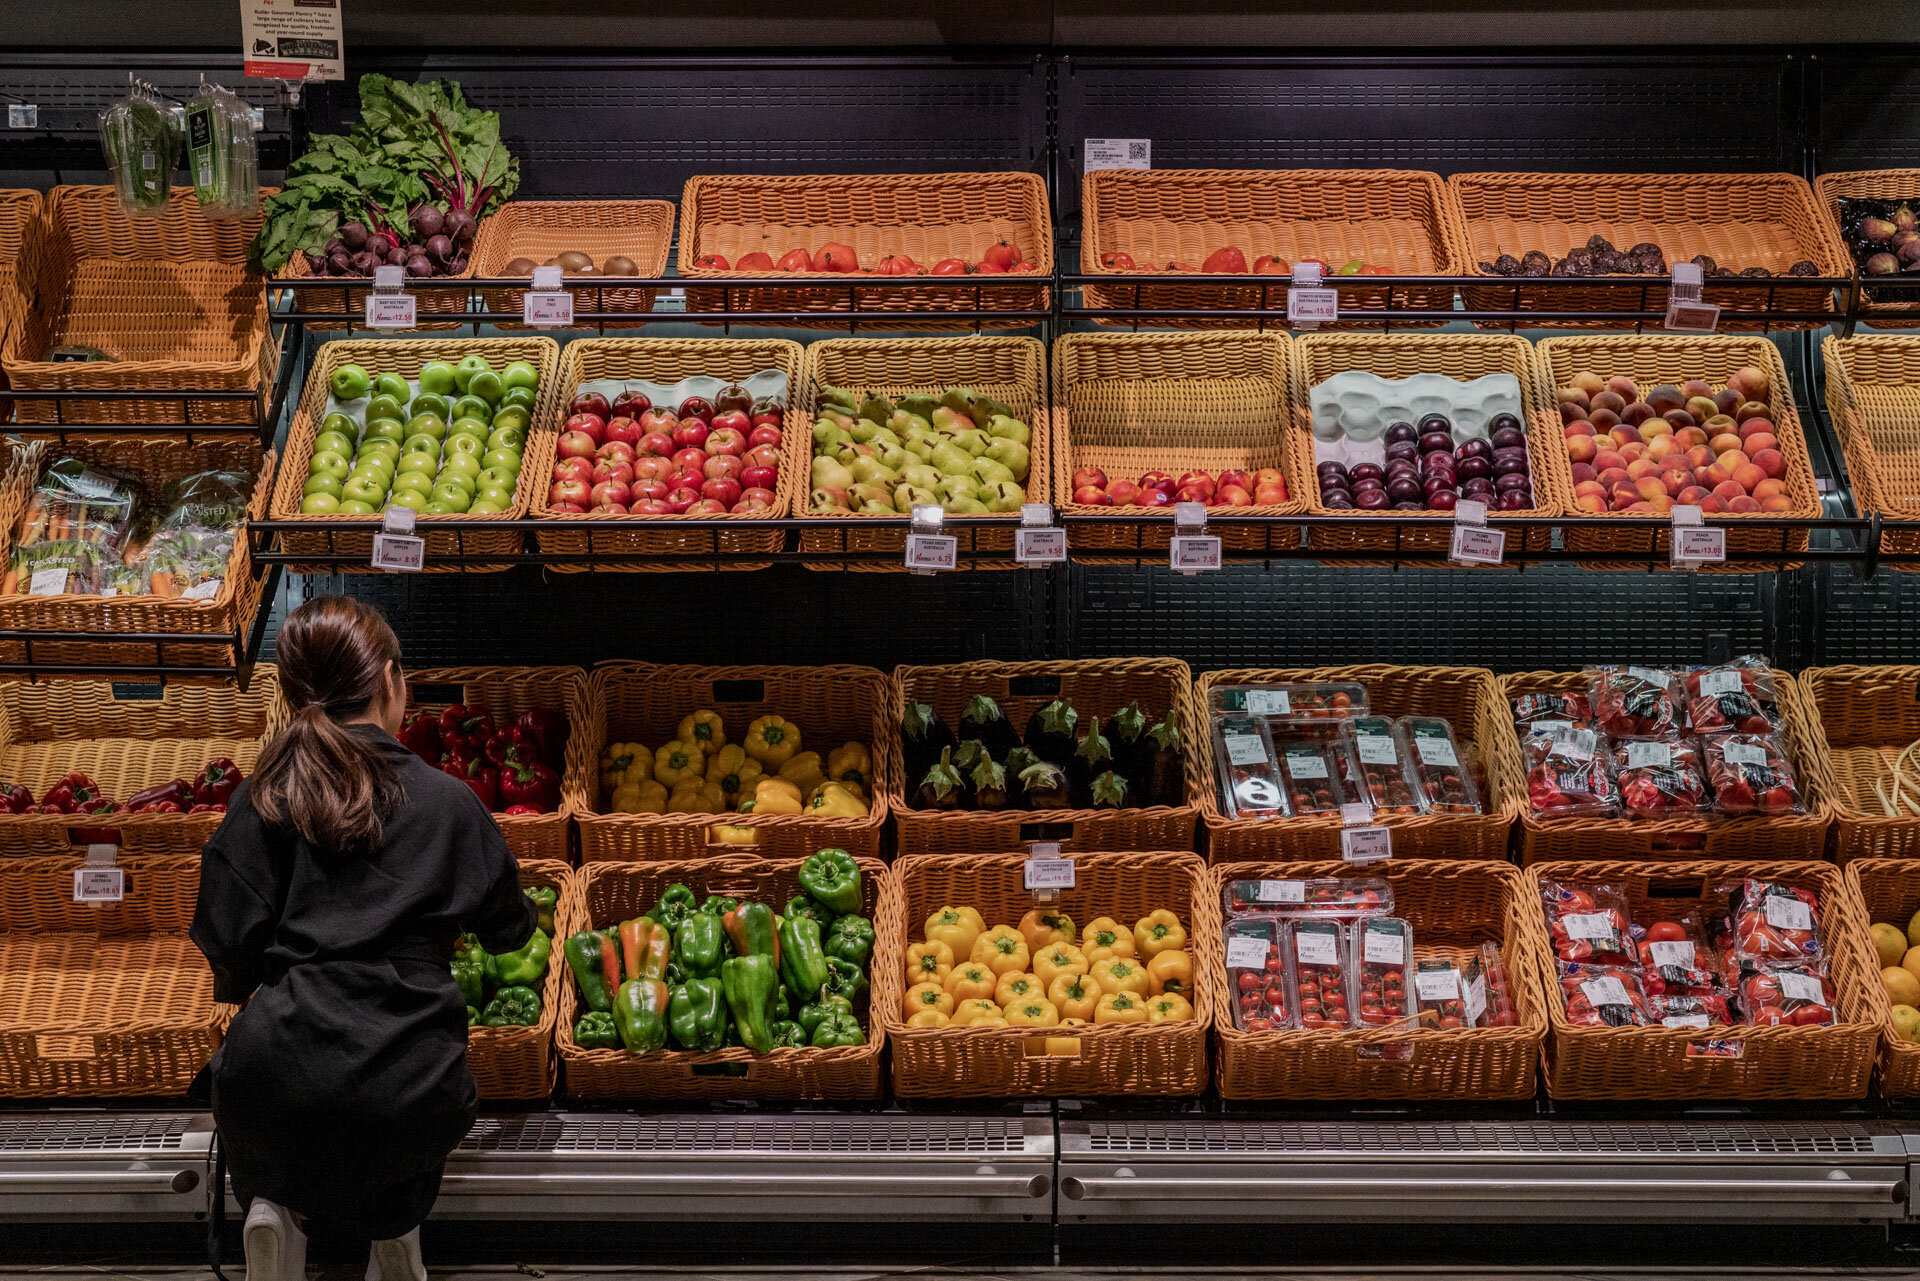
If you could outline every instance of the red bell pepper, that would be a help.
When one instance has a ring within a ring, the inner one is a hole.
[[[0,783],[0,812],[19,814],[28,812],[35,804],[31,791],[21,785]]]
[[[224,801],[216,803],[195,803],[187,812],[191,814],[214,812],[226,813],[228,807]]]
[[[490,811],[498,805],[500,774],[481,757],[474,757],[464,760],[450,756],[441,765],[442,772],[459,779],[468,786]]]
[[[169,800],[161,800],[138,804],[129,803],[128,812],[138,814],[153,813],[180,814],[185,812],[179,803]]]
[[[500,784],[500,799],[509,806],[533,806],[537,812],[551,812],[559,808],[559,775],[542,761],[516,761],[502,770]]]
[[[417,756],[431,764],[437,764],[442,754],[444,746],[438,717],[430,712],[417,710],[408,714],[403,722],[398,740]]]
[[[41,812],[68,813],[80,812],[85,806],[98,802],[102,797],[101,789],[87,774],[73,771],[53,785],[41,799]]]
[[[198,804],[225,804],[243,779],[242,774],[230,758],[220,757],[209,761],[203,769],[192,781],[192,793],[194,802]]]
[[[522,804],[506,807],[504,814],[509,816],[524,815],[537,815],[544,812],[534,806]]]
[[[176,779],[143,790],[130,797],[127,803],[128,812],[149,812],[147,807],[159,803],[172,803],[176,808],[172,812],[182,812],[184,805],[191,803],[192,786],[186,779]]]
[[[496,730],[492,715],[484,706],[476,705],[454,704],[442,711],[439,720],[442,742],[448,753],[460,748],[470,755],[482,755],[487,741]]]
[[[83,844],[119,844],[122,838],[118,828],[76,828],[71,830],[74,839]],[[92,815],[110,815],[124,812],[118,804],[105,798],[100,798],[83,805],[74,812]]]
[[[562,766],[569,733],[569,725],[564,715],[557,710],[546,708],[534,708],[521,713],[516,721],[516,728],[535,745],[540,758],[556,770]]]
[[[503,769],[515,762],[542,759],[537,741],[525,730],[516,725],[497,729],[488,739],[484,747],[484,755],[495,766]]]

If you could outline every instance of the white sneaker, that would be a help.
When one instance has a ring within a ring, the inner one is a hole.
[[[372,1243],[365,1281],[428,1281],[421,1251],[419,1229],[415,1228],[400,1238],[376,1241]]]
[[[243,1239],[247,1281],[304,1281],[307,1240],[304,1234],[285,1208],[264,1198],[255,1197],[245,1220]]]

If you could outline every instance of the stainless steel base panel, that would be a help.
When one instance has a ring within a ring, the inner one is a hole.
[[[192,1220],[204,1216],[213,1125],[210,1115],[193,1113],[47,1113],[0,1114],[0,1221],[53,1222],[86,1220],[135,1222]]]

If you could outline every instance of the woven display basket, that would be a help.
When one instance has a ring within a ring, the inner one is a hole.
[[[1440,716],[1451,723],[1466,766],[1472,757],[1480,762],[1478,786],[1485,814],[1436,813],[1414,816],[1387,816],[1374,820],[1391,830],[1395,858],[1505,860],[1515,809],[1512,800],[1496,801],[1491,786],[1494,753],[1517,750],[1508,706],[1498,679],[1484,668],[1410,667],[1375,664],[1309,669],[1235,669],[1204,672],[1195,685],[1194,704],[1202,745],[1200,803],[1210,858],[1215,863],[1259,858],[1301,861],[1339,857],[1341,824],[1339,817],[1229,818],[1222,812],[1209,705],[1210,690],[1222,685],[1292,682],[1356,682],[1366,687],[1373,716]]]
[[[1669,276],[1597,276],[1594,288],[1544,289],[1526,287],[1522,277],[1495,277],[1479,267],[1505,253],[1517,258],[1537,249],[1556,261],[1597,234],[1623,251],[1643,242],[1658,245],[1669,265],[1703,254],[1736,271],[1763,266],[1778,278],[1775,290],[1727,288],[1707,279],[1703,299],[1731,310],[1828,311],[1835,305],[1830,289],[1788,286],[1787,272],[1796,262],[1811,261],[1824,279],[1850,277],[1852,264],[1803,178],[1789,173],[1629,174],[1521,173],[1455,173],[1446,182],[1466,238],[1464,273],[1501,281],[1500,285],[1463,291],[1468,310],[1560,311],[1665,310]],[[1824,322],[1728,321],[1722,330],[1750,332],[1821,328]],[[1632,322],[1553,322],[1562,329],[1632,328]]]
[[[1287,503],[1215,509],[1237,515],[1290,516],[1306,513],[1311,457],[1298,457],[1289,438],[1289,340],[1286,335],[1246,332],[1197,334],[1067,334],[1053,345],[1053,498],[1060,510],[1070,515],[1113,514],[1115,508],[1074,503],[1073,475],[1081,468],[1099,468],[1113,481],[1159,470],[1176,477],[1191,468],[1208,471],[1276,469],[1283,473],[1289,497]],[[1171,521],[1076,527],[1070,538],[1074,548],[1166,550],[1175,531]],[[1298,547],[1299,531],[1292,526],[1224,525],[1213,529],[1225,548],[1246,551]]]
[[[1616,883],[1624,889],[1634,921],[1671,918],[1716,905],[1715,887],[1745,877],[1766,878],[1817,893],[1837,1022],[1827,1027],[1787,1025],[1700,1030],[1659,1027],[1575,1027],[1569,1023],[1553,966],[1535,976],[1550,1025],[1543,1060],[1549,1097],[1561,1100],[1599,1100],[1640,1103],[1650,1100],[1755,1100],[1865,1097],[1874,1065],[1882,1023],[1874,992],[1879,986],[1863,908],[1838,868],[1826,863],[1779,861],[1694,861],[1658,864],[1602,861],[1540,863],[1528,871],[1526,892],[1539,912],[1539,883],[1543,880]],[[1738,1055],[1688,1053],[1713,1041],[1738,1046]]]
[[[1268,321],[1284,328],[1291,264],[1300,259],[1321,258],[1334,273],[1355,258],[1393,275],[1459,275],[1466,270],[1463,233],[1439,175],[1419,170],[1101,170],[1083,176],[1081,271],[1115,281],[1084,289],[1089,307],[1255,309],[1273,313]],[[1260,257],[1271,255],[1286,262],[1270,287],[1216,288],[1178,283],[1183,275],[1199,273],[1209,255],[1227,245],[1241,249],[1251,275]],[[1454,296],[1450,286],[1392,290],[1392,301],[1398,309],[1451,310]],[[1340,290],[1341,316],[1387,309],[1389,289]],[[1154,327],[1231,328],[1251,322],[1247,321],[1152,319]],[[1106,266],[1106,254],[1125,253],[1137,264],[1133,270]],[[1378,327],[1385,318],[1339,321],[1341,329]],[[1132,321],[1112,320],[1101,324],[1130,325]]]
[[[907,927],[897,875],[875,859],[861,858],[863,912],[874,924],[876,940],[869,964],[869,1007],[862,1017],[868,1043],[858,1047],[779,1048],[761,1057],[738,1045],[710,1053],[665,1049],[637,1057],[624,1049],[585,1049],[574,1043],[573,1030],[584,1009],[575,982],[563,982],[558,1040],[568,1097],[649,1102],[656,1100],[877,1100],[883,1095],[882,1052],[888,1032],[899,1025],[904,963],[902,939]],[[608,927],[646,912],[670,884],[686,884],[700,900],[712,894],[771,903],[777,910],[802,890],[797,879],[802,860],[732,856],[641,864],[594,864],[576,872],[562,905],[562,937],[594,927]]]
[[[485,705],[503,728],[522,712],[540,708],[563,712],[570,727],[561,780],[561,805],[555,813],[536,815],[494,814],[516,858],[562,862],[570,861],[570,815],[587,810],[596,784],[596,762],[586,673],[575,667],[465,667],[413,670],[408,673],[411,699],[408,710],[423,709],[437,712],[454,703]]]
[[[1022,249],[1040,278],[1053,273],[1053,239],[1045,183],[1038,174],[1007,172],[876,175],[702,175],[689,178],[682,193],[677,274],[690,280],[721,281],[792,274],[797,282],[831,282],[833,287],[686,289],[687,313],[747,312],[842,313],[859,312],[1040,309],[1048,306],[1049,289],[1039,286],[1012,287],[1022,274],[977,277],[995,283],[974,289],[914,288],[912,278],[877,275],[880,260],[891,254],[907,255],[924,271],[950,257],[977,264],[989,247],[1004,239]],[[814,256],[830,241],[851,246],[873,285],[852,290],[850,273],[720,269],[699,266],[702,256],[719,255],[731,265],[748,253],[765,252],[776,264],[790,249],[803,248]],[[974,329],[971,322],[895,322],[880,317],[874,324],[888,330]],[[844,328],[848,322],[822,316],[814,328]],[[1019,321],[996,327],[1023,328]]]
[[[18,594],[0,594],[0,630],[159,634],[207,633],[210,642],[145,643],[51,642],[28,645],[23,642],[0,642],[0,661],[94,666],[120,664],[229,665],[236,661],[236,648],[258,612],[265,579],[252,563],[249,538],[244,526],[236,530],[225,574],[215,594],[204,599],[154,596],[29,595],[23,582]],[[167,485],[194,473],[218,469],[250,473],[256,477],[248,508],[248,519],[265,517],[274,482],[274,456],[251,437],[218,437],[193,441],[174,436],[94,436],[73,438],[60,445],[36,443],[17,447],[0,502],[0,519],[5,519],[9,555],[20,533],[19,523],[46,464],[69,457],[135,478],[146,491],[146,510],[155,510]]]
[[[1920,907],[1920,862],[1909,858],[1869,858],[1858,859],[1847,865],[1844,875],[1848,891],[1859,900],[1867,924],[1888,923],[1906,933],[1908,922]],[[1880,1044],[1880,1094],[1890,1099],[1910,1099],[1920,1095],[1920,1044],[1899,1035],[1891,1022],[1891,1003],[1875,972],[1869,971],[1866,987],[1875,999],[1871,1009],[1881,1025]],[[1869,936],[1869,954],[1873,952]]]
[[[19,265],[24,244],[30,228],[36,224],[41,215],[43,200],[38,190],[0,189],[0,351],[4,351],[4,344],[8,331],[25,304],[20,295]],[[5,421],[11,414],[12,402],[0,394],[0,421]],[[0,393],[4,393],[7,384],[4,371],[0,369]]]
[[[1309,334],[1294,342],[1291,354],[1291,454],[1298,460],[1304,497],[1312,514],[1384,518],[1380,533],[1310,530],[1309,546],[1330,551],[1436,550],[1451,547],[1452,526],[1401,530],[1394,511],[1332,511],[1321,504],[1311,406],[1312,389],[1336,374],[1357,370],[1388,379],[1402,379],[1418,374],[1442,374],[1461,383],[1492,374],[1511,374],[1521,386],[1518,417],[1528,432],[1530,469],[1533,477],[1534,507],[1488,514],[1495,528],[1509,520],[1540,520],[1560,514],[1552,496],[1544,455],[1565,449],[1561,434],[1534,436],[1546,428],[1542,410],[1555,408],[1552,401],[1542,403],[1532,346],[1526,339],[1507,335],[1419,334],[1382,335]],[[1543,526],[1508,533],[1507,564],[1522,563],[1525,553],[1545,551],[1551,544],[1551,529]],[[1383,562],[1341,560],[1330,564],[1375,564]]]
[[[304,288],[286,290],[296,311],[318,313],[345,313],[354,317],[341,328],[364,328],[365,299],[373,289],[372,279],[365,277],[341,277],[342,285],[329,288]],[[427,287],[409,290],[416,302],[416,317],[463,315],[471,310],[472,290],[449,286],[442,288]],[[313,274],[303,252],[295,251],[272,278],[276,281],[313,279]],[[478,250],[492,221],[492,217],[482,220],[476,230],[467,268],[454,276],[439,275],[435,279],[472,280]],[[463,322],[457,319],[418,322],[413,331],[442,331],[460,328]]]
[[[1654,819],[1577,816],[1539,820],[1529,809],[1523,748],[1511,718],[1511,699],[1527,692],[1586,690],[1584,673],[1537,671],[1499,677],[1507,717],[1491,729],[1498,737],[1496,747],[1482,745],[1495,801],[1518,816],[1517,837],[1523,867],[1541,860],[1613,859],[1672,860],[1765,858],[1807,860],[1823,858],[1830,815],[1814,783],[1820,747],[1811,707],[1797,681],[1786,672],[1775,671],[1776,692],[1788,751],[1807,814],[1729,817],[1715,814]]]
[[[1865,334],[1843,339],[1830,334],[1822,342],[1828,415],[1839,437],[1856,504],[1863,515],[1874,513],[1893,521],[1920,521],[1920,336]],[[1895,554],[1920,553],[1920,529],[1882,529],[1881,550]],[[1889,563],[1888,568],[1915,573],[1920,566]],[[1920,312],[1920,303],[1898,304]],[[1920,314],[1909,325],[1920,326]]]
[[[1895,761],[1920,735],[1920,666],[1839,666],[1806,669],[1796,678],[1813,748],[1804,784],[1814,801],[1826,806],[1834,827],[1834,859],[1844,864],[1858,858],[1920,859],[1920,813],[1888,814],[1875,788],[1878,783],[1891,793]],[[1910,784],[1903,793],[1920,799]]]
[[[1206,756],[1198,741],[1206,728],[1193,699],[1188,665],[1172,658],[1108,658],[1022,662],[981,661],[943,666],[900,666],[893,672],[888,741],[890,757],[888,802],[893,807],[901,853],[968,856],[1021,850],[1030,841],[1055,841],[1067,852],[1142,849],[1193,849]],[[1113,810],[932,811],[909,808],[909,798],[921,780],[907,778],[899,727],[907,699],[930,704],[949,728],[956,729],[967,699],[980,693],[996,699],[1016,733],[1022,733],[1032,713],[1059,697],[1075,705],[1083,728],[1096,716],[1103,722],[1131,702],[1138,701],[1151,727],[1172,711],[1181,736],[1185,763],[1184,803]]]
[[[737,381],[766,370],[778,370],[787,377],[786,415],[775,504],[753,518],[775,518],[787,515],[787,483],[793,472],[804,472],[807,431],[799,406],[804,349],[797,342],[775,339],[602,338],[573,340],[562,353],[554,413],[537,423],[526,457],[525,470],[534,474],[530,500],[530,514],[553,525],[535,534],[542,553],[578,556],[590,552],[673,555],[717,552],[736,555],[780,552],[784,533],[778,529],[727,531],[685,527],[694,517],[671,515],[560,514],[551,510],[548,497],[563,413],[582,382],[606,379],[635,379],[670,385],[701,375]],[[552,572],[683,572],[689,570],[751,570],[765,568],[765,563],[710,562],[655,565],[635,563],[551,565]]]
[[[217,1048],[233,1011],[215,1003],[213,975],[200,951],[187,937],[198,894],[200,858],[196,855],[128,855],[118,861],[126,876],[123,901],[74,903],[74,874],[85,862],[75,855],[14,861],[6,867],[6,892],[0,895],[0,1092],[12,1098],[54,1099],[182,1095]]]
[[[1413,931],[1413,959],[1463,960],[1485,942],[1499,944],[1517,1019],[1514,1026],[1441,1030],[1393,1029],[1246,1032],[1235,1027],[1232,983],[1216,983],[1213,1016],[1219,1051],[1218,1084],[1223,1099],[1435,1099],[1482,1101],[1531,1099],[1535,1092],[1535,1069],[1548,1024],[1541,1002],[1542,976],[1552,974],[1551,955],[1539,907],[1525,873],[1505,862],[1403,859],[1396,857],[1366,870],[1392,883],[1395,916],[1406,920]],[[1351,876],[1352,866],[1337,861],[1302,863],[1236,863],[1214,866],[1210,887],[1216,906],[1233,880],[1283,880]]]
[[[810,426],[817,414],[821,386],[838,386],[860,397],[873,392],[892,398],[912,394],[938,395],[958,386],[998,399],[1030,427],[1029,472],[1024,484],[1029,502],[1046,502],[1051,467],[1045,347],[1033,338],[972,336],[880,339],[852,338],[819,341],[807,347],[800,420]],[[905,572],[903,556],[911,515],[880,514],[862,517],[862,529],[801,529],[800,551],[869,551],[881,560],[876,564],[809,563],[809,569]],[[811,516],[811,443],[797,435],[789,439],[790,465],[783,467],[784,500],[796,517]],[[942,532],[954,534],[964,549],[1012,552],[1015,535],[1012,526],[977,526],[964,515],[951,515],[942,523]],[[957,562],[962,569],[1015,569],[1010,561]]]
[[[1778,449],[1784,456],[1786,492],[1794,505],[1784,512],[1712,513],[1703,518],[1711,525],[1725,527],[1727,551],[1795,553],[1808,547],[1806,529],[1749,529],[1742,526],[1754,520],[1820,517],[1822,508],[1791,387],[1778,347],[1766,338],[1729,336],[1619,336],[1549,338],[1536,347],[1540,409],[1530,434],[1543,445],[1564,435],[1557,407],[1557,389],[1579,372],[1590,371],[1601,377],[1628,375],[1644,390],[1653,385],[1699,379],[1720,390],[1732,374],[1746,365],[1760,368],[1770,376],[1769,398]],[[1555,502],[1570,519],[1563,536],[1570,551],[1597,554],[1667,553],[1670,546],[1670,517],[1647,512],[1648,533],[1582,528],[1582,518],[1595,515],[1577,506],[1570,462],[1564,449],[1542,448],[1534,456],[1544,467],[1535,482],[1550,481]],[[1792,570],[1799,562],[1708,563],[1701,572],[1759,573]],[[1607,562],[1584,563],[1584,568],[1646,570],[1645,562]]]
[[[1832,239],[1840,247],[1845,261],[1852,265],[1851,254],[1847,247],[1840,219],[1840,197],[1907,200],[1920,206],[1920,169],[1883,169],[1819,174],[1814,180],[1813,187],[1817,204]],[[1910,329],[1920,327],[1920,294],[1903,291],[1883,301],[1862,298],[1862,318],[1875,329]]]
[[[69,772],[88,773],[108,797],[122,804],[139,791],[177,779],[191,779],[211,758],[230,757],[244,775],[252,775],[262,747],[290,720],[273,665],[262,663],[244,694],[232,687],[167,682],[154,697],[121,697],[112,681],[0,682],[0,779],[31,790],[36,801]],[[225,815],[217,812],[197,814],[41,815],[0,813],[0,853],[43,856],[73,853],[80,829],[117,829],[121,847],[129,853],[197,855]]]
[[[564,906],[556,905],[555,932],[546,976],[540,987],[541,1017],[534,1026],[473,1027],[468,1030],[467,1060],[482,1100],[540,1101],[550,1097],[558,1073],[553,1041],[563,1002],[562,990],[572,986],[561,947],[565,934],[562,923]],[[562,905],[571,893],[575,874],[565,862],[545,859],[521,859],[519,869],[522,888],[551,887],[559,893]]]
[[[709,843],[715,825],[752,828],[757,836],[752,852],[763,858],[802,858],[822,848],[838,847],[864,858],[879,858],[889,796],[897,794],[890,770],[897,762],[897,720],[892,717],[887,676],[876,669],[849,665],[818,667],[754,666],[720,667],[668,666],[622,661],[603,664],[592,673],[589,685],[590,731],[585,737],[588,786],[585,803],[575,814],[583,862],[697,858],[729,850]],[[868,813],[860,817],[819,817],[808,814],[645,814],[601,812],[608,799],[598,794],[598,760],[607,743],[638,741],[654,751],[675,738],[682,719],[703,708],[720,713],[730,745],[744,742],[750,723],[763,715],[781,716],[801,731],[801,751],[817,750],[822,758],[848,740],[866,744],[873,764]]]
[[[1097,853],[1073,854],[1075,884],[1049,905],[1081,924],[1104,915],[1126,925],[1161,907],[1174,911],[1189,932],[1186,948],[1194,963],[1193,1020],[1174,1023],[1089,1024],[1078,1028],[907,1028],[898,1005],[888,1011],[887,1033],[893,1042],[893,1089],[899,1098],[1190,1096],[1203,1092],[1208,1084],[1207,1031],[1219,998],[1216,993],[1224,963],[1219,906],[1203,863],[1190,852]],[[1023,883],[1024,854],[974,855],[937,854],[903,857],[895,868],[905,907],[895,940],[895,964],[903,964],[905,946],[923,940],[925,920],[945,905],[976,907],[986,925],[1014,925],[1039,903]]]
[[[499,518],[524,518],[534,494],[549,482],[537,473],[536,441],[543,424],[550,423],[560,408],[559,345],[549,337],[525,336],[513,338],[392,340],[383,338],[327,342],[320,347],[308,373],[302,400],[292,424],[271,508],[272,519],[297,522],[303,528],[280,532],[283,549],[294,554],[350,554],[371,559],[373,533],[336,531],[342,521],[364,521],[378,517],[300,513],[316,437],[326,413],[331,375],[341,365],[359,363],[375,376],[390,371],[412,380],[429,361],[456,363],[467,354],[482,354],[496,370],[517,359],[534,364],[539,374],[538,400],[532,415],[513,506]],[[469,531],[470,523],[492,519],[485,516],[420,514],[414,532],[426,539],[426,572],[488,572],[508,569],[510,565],[437,566],[434,557],[461,554],[517,554],[523,546],[520,531]],[[314,563],[288,566],[295,573],[374,573],[370,565]]]
[[[539,264],[567,251],[585,252],[599,265],[614,255],[629,257],[642,279],[664,276],[674,221],[674,204],[659,200],[517,201],[505,203],[486,223],[471,254],[471,274],[477,279],[504,278],[506,264],[523,257]],[[657,290],[616,286],[619,276],[569,274],[567,278],[575,313],[599,312],[644,313],[652,311]],[[482,311],[522,312],[525,290],[481,289]],[[493,322],[500,331],[518,331],[527,328],[518,322]],[[634,329],[638,324],[607,322],[605,329]]]
[[[157,425],[256,422],[264,417],[279,359],[279,342],[269,334],[267,305],[261,279],[246,268],[247,248],[260,223],[259,216],[226,224],[204,218],[191,188],[175,187],[163,214],[148,219],[128,216],[111,186],[55,187],[38,222],[30,224],[18,261],[19,315],[0,349],[0,365],[16,391],[252,390],[252,400],[125,400],[20,400],[15,408],[21,425],[78,422]],[[51,348],[78,343],[107,351],[110,361],[48,361]]]

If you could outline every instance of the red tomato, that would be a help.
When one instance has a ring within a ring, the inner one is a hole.
[[[1680,923],[1669,921],[1657,921],[1647,928],[1646,935],[1647,941],[1684,941],[1687,936],[1685,928]]]
[[[1825,1007],[1815,1004],[1807,1004],[1796,1010],[1788,1017],[1792,1024],[1802,1026],[1823,1026],[1832,1022],[1832,1015]]]

